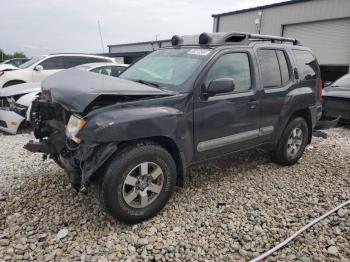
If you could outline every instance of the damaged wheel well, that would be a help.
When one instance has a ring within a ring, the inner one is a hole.
[[[98,183],[103,180],[103,176],[100,175],[104,173],[105,169],[109,164],[112,160],[115,155],[125,148],[135,145],[135,146],[139,143],[145,142],[149,142],[157,144],[161,146],[169,152],[173,158],[176,164],[177,170],[177,186],[183,187],[185,182],[186,170],[185,163],[183,163],[183,159],[179,150],[175,142],[171,139],[167,137],[158,136],[156,137],[151,137],[143,139],[131,140],[119,143],[118,148],[114,154],[97,170],[91,178],[91,180]]]
[[[186,173],[185,165],[183,162],[183,158],[182,158],[179,150],[175,142],[171,139],[167,137],[159,136],[155,136],[157,137],[151,137],[143,139],[132,140],[123,142],[118,145],[118,149],[117,152],[127,146],[141,142],[145,142],[149,141],[158,144],[164,148],[170,153],[174,160],[176,164],[177,170],[177,186],[181,186],[180,187],[184,186],[185,179]]]

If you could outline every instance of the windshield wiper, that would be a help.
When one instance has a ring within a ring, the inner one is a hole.
[[[147,85],[152,86],[159,88],[159,85],[156,83],[151,82],[142,80],[135,80],[135,82],[136,82]]]

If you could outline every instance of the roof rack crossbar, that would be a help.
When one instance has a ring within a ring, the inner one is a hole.
[[[275,36],[266,35],[254,34],[247,34],[248,38],[251,39],[271,40],[272,42],[275,41],[288,42],[292,42],[294,44],[299,44],[299,42],[298,40],[294,38],[290,38]]]

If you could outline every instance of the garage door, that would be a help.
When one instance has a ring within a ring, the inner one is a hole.
[[[285,36],[297,38],[303,45],[311,48],[316,55],[320,64],[325,65],[350,65],[350,18],[347,19],[331,20],[330,21],[314,22],[300,24],[284,25],[283,35]]]

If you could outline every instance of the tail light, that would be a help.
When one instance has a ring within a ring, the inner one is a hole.
[[[320,84],[319,89],[320,100],[322,100],[323,92],[323,82],[324,81],[320,80]]]

